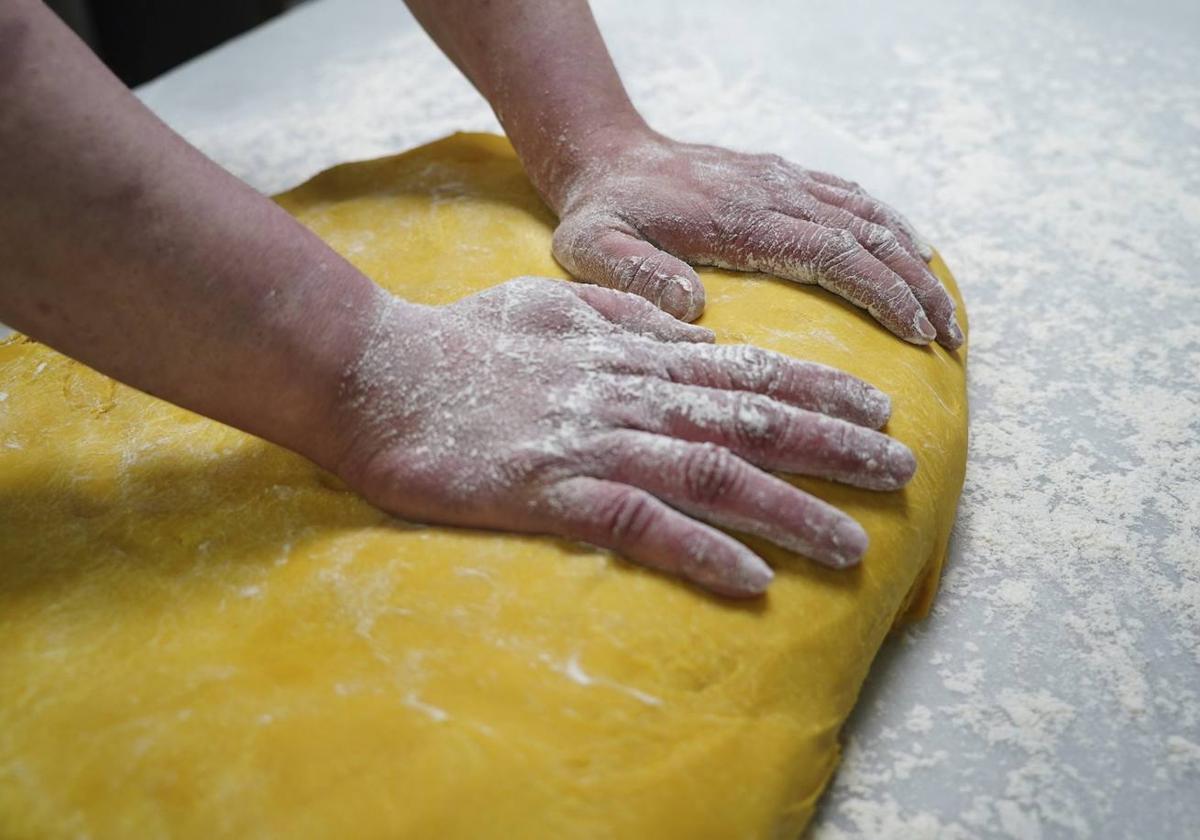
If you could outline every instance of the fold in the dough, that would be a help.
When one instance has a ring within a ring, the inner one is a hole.
[[[838,760],[838,736],[877,649],[896,621],[924,613],[935,590],[963,477],[967,429],[964,353],[909,346],[826,292],[757,276],[704,271],[710,306],[703,320],[725,342],[748,342],[846,369],[892,394],[895,414],[887,430],[915,450],[920,472],[905,491],[881,494],[806,480],[798,483],[846,510],[867,528],[872,544],[860,568],[834,572],[756,541],[778,573],[767,597],[756,604],[724,601],[586,547],[562,541],[408,525],[382,515],[300,457],[126,388],[21,337],[0,347],[0,836],[256,836],[650,838],[792,837],[805,825]],[[277,200],[383,286],[416,301],[440,304],[521,274],[564,276],[549,254],[553,219],[532,190],[506,140],[488,135],[458,135],[394,158],[336,167]],[[941,260],[933,267],[958,296]]]

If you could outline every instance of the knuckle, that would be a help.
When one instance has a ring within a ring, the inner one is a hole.
[[[641,542],[654,526],[659,514],[657,509],[649,496],[637,490],[625,489],[614,494],[601,512],[601,523],[613,540],[620,544],[628,544]]]
[[[557,452],[534,446],[527,446],[515,450],[510,457],[497,462],[494,468],[496,487],[510,490],[548,485],[572,473],[579,458],[578,454],[574,451]]]
[[[643,297],[668,281],[670,277],[678,273],[672,270],[674,266],[672,259],[664,253],[655,252],[644,256],[629,256],[618,261],[615,273],[618,288]]]
[[[845,423],[839,423],[834,425],[830,439],[831,451],[846,458],[853,458],[862,454],[861,450],[856,446],[857,438],[853,431],[853,427]]]
[[[736,373],[729,380],[740,380],[749,388],[770,394],[779,383],[781,368],[778,358],[749,345],[726,345],[722,353],[726,365]]]
[[[899,241],[893,232],[883,225],[872,223],[868,223],[863,226],[863,245],[871,250],[890,254],[900,249]]]
[[[834,474],[844,470],[849,462],[855,457],[857,440],[851,424],[834,418],[824,417],[804,431],[805,442],[824,464],[827,472]]]
[[[855,257],[859,251],[859,245],[857,240],[848,230],[840,229],[831,231],[823,236],[817,255],[816,262],[820,269],[827,271],[832,271],[843,267]]]
[[[727,450],[713,444],[700,444],[691,449],[685,457],[683,463],[683,478],[688,498],[703,504],[710,504],[737,491],[741,478],[735,462]]]
[[[758,206],[741,199],[725,203],[714,212],[714,222],[719,236],[742,239],[753,232],[759,231],[768,225],[768,215]]]
[[[864,216],[875,223],[890,229],[902,229],[897,214],[886,205],[872,198],[864,196],[862,200],[867,212]]]
[[[772,153],[768,153],[755,156],[754,167],[757,176],[768,183],[784,183],[792,176],[791,166],[782,156]]]
[[[844,216],[844,212],[837,208],[833,208],[822,202],[811,194],[799,191],[789,191],[788,200],[790,213],[806,220],[824,223],[828,220],[836,220]]]
[[[756,395],[741,395],[736,402],[731,427],[733,437],[742,448],[751,451],[762,451],[781,436],[781,420],[777,412],[765,405],[765,399]]]
[[[846,196],[844,206],[853,213],[873,223],[880,224],[885,221],[885,217],[881,214],[878,203],[861,192],[850,191]]]
[[[778,223],[771,213],[758,207],[741,204],[732,204],[722,210],[717,219],[715,238],[717,254],[737,264],[749,266],[769,263],[780,255],[783,239],[778,234]]]

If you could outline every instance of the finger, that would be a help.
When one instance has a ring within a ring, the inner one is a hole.
[[[704,308],[704,290],[696,273],[688,264],[661,250],[632,233],[609,226],[581,223],[569,218],[556,229],[553,240],[553,254],[560,264],[576,278],[591,283],[639,295],[679,319],[689,322],[699,317]]]
[[[542,504],[545,530],[616,551],[636,563],[680,577],[719,594],[735,597],[752,597],[762,594],[774,576],[769,566],[748,548],[722,532],[680,513],[643,490],[619,483],[587,477],[575,477],[556,484],[547,492]]]
[[[637,397],[622,405],[614,401],[614,408],[631,427],[693,442],[717,443],[760,467],[824,478],[868,489],[893,490],[904,486],[916,471],[916,462],[909,448],[885,434],[815,412],[792,407],[762,395],[645,380],[638,384]]]
[[[817,182],[838,188],[847,191],[851,191],[865,193],[860,184],[833,174],[817,170],[806,170],[807,175]]]
[[[878,429],[885,425],[891,414],[890,400],[887,395],[864,381],[835,368],[797,359],[778,353],[747,345],[722,345],[702,348],[681,348],[665,355],[661,362],[669,379],[680,383],[729,390],[747,391],[762,394],[795,406],[846,420],[860,425]]]
[[[962,345],[963,336],[955,317],[955,303],[945,288],[923,261],[914,257],[902,247],[894,233],[886,227],[863,219],[844,209],[821,203],[811,210],[816,218],[810,219],[828,227],[847,229],[861,245],[877,259],[905,280],[931,323],[937,331],[939,343],[952,350]]]
[[[635,333],[666,342],[697,343],[714,343],[716,334],[709,329],[681,321],[652,304],[644,298],[633,294],[599,286],[571,283],[567,287],[585,302],[613,324]]]
[[[867,311],[894,334],[914,344],[927,344],[937,334],[908,285],[902,278],[866,251],[848,231],[829,228],[816,223],[799,220],[775,211],[763,211],[751,217],[740,216],[736,227],[719,241],[714,255],[717,264],[734,269],[766,272],[805,284],[817,284]]]
[[[950,350],[955,350],[964,343],[965,337],[958,323],[955,302],[943,285],[932,273],[927,273],[909,284],[914,294],[925,310],[938,332],[938,342]]]
[[[907,250],[916,257],[926,262],[933,258],[933,249],[902,214],[853,185],[849,188],[829,183],[820,183],[816,186],[809,186],[809,193],[825,203],[840,207],[868,221],[885,226],[894,232]],[[819,173],[811,173],[814,177]]]
[[[860,220],[846,212],[848,229],[878,259],[905,279],[936,331],[939,343],[951,350],[958,348],[964,342],[964,336],[957,322],[955,302],[938,278],[931,272],[923,261],[913,258],[900,247],[895,237],[888,229],[876,224]]]
[[[628,431],[614,435],[606,452],[599,458],[600,478],[643,489],[676,508],[716,525],[752,534],[834,568],[843,568],[859,561],[867,546],[867,534],[853,519],[832,506],[739,459],[728,450],[712,444],[696,444],[642,432]]]

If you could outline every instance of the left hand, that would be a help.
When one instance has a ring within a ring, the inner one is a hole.
[[[380,292],[370,314],[371,334],[341,383],[334,422],[318,435],[318,444],[337,443],[338,453],[329,464],[348,485],[391,513],[417,521],[563,536],[614,549],[630,559],[733,597],[761,595],[773,576],[763,559],[719,528],[750,533],[836,569],[856,564],[868,545],[867,533],[848,514],[768,473],[773,470],[813,475],[868,489],[890,491],[905,486],[918,467],[910,449],[880,431],[890,416],[889,398],[865,382],[834,369],[748,346],[714,345],[710,330],[682,323],[636,296],[583,284],[528,277],[513,280],[443,307],[416,306]]]
[[[616,142],[572,176],[558,195],[560,223],[554,235],[554,257],[578,279],[638,294],[685,321],[697,319],[704,309],[704,289],[689,263],[768,273],[803,284],[817,284],[865,309],[896,336],[918,345],[935,340],[951,350],[961,345],[964,337],[955,319],[955,302],[925,263],[933,254],[902,216],[852,183],[827,174],[804,169],[773,155],[743,154],[717,147],[679,143],[657,135],[638,136],[636,140]]]

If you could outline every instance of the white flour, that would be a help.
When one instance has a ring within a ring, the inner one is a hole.
[[[655,127],[683,139],[779,153],[803,165],[842,174],[901,207],[942,251],[964,287],[971,323],[972,436],[968,476],[945,582],[934,616],[884,651],[849,729],[846,760],[818,817],[817,838],[1178,837],[1200,824],[1200,491],[1199,317],[1195,266],[1200,265],[1200,52],[1194,44],[1196,13],[1188,4],[1108,4],[1049,14],[1030,0],[965,5],[928,0],[902,6],[806,5],[802,21],[789,5],[690,3],[686,15],[668,4],[601,2],[596,11],[635,100]],[[216,159],[266,192],[284,188],[335,162],[392,153],[458,130],[497,130],[487,107],[420,33],[396,34],[376,25],[375,34],[319,63],[298,60],[272,71],[280,96],[255,95],[213,111],[174,103],[170,79],[146,93],[152,104]],[[346,0],[347,15],[376,5]]]

